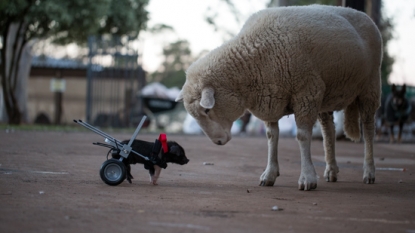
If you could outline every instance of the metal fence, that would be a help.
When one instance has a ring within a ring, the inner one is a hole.
[[[137,97],[137,93],[145,84],[145,73],[142,68],[138,63],[138,51],[135,47],[136,42],[127,38],[111,37],[96,37],[92,36],[88,38],[89,58],[87,76],[87,91],[86,120],[97,126],[106,127],[126,127],[134,125],[141,119],[142,106]]]

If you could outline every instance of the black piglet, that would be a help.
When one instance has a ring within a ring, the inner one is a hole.
[[[145,169],[149,170],[150,178],[150,182],[156,185],[158,177],[160,173],[161,168],[153,163],[155,159],[156,159],[163,164],[169,163],[173,163],[183,165],[188,163],[189,161],[186,156],[183,148],[177,143],[173,141],[167,141],[168,151],[165,153],[162,149],[159,154],[157,158],[152,158],[153,150],[155,143],[153,142],[149,142],[135,139],[131,146],[133,150],[140,154],[149,158],[151,160],[147,160],[138,155],[134,153],[129,154],[128,158],[124,159],[123,162],[125,164],[127,171],[127,179],[130,184],[133,177],[131,174],[131,164],[144,164]],[[120,158],[120,154],[115,154],[113,153],[112,157],[116,159]],[[128,144],[129,140],[124,140],[126,141],[122,141],[123,144]]]

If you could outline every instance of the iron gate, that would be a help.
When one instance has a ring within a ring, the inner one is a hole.
[[[99,37],[92,36],[88,38],[89,56],[88,55],[87,89],[86,118],[87,122],[93,122],[94,125],[104,127],[126,127],[134,125],[141,119],[142,111],[141,101],[138,101],[137,94],[145,84],[145,73],[142,68],[138,63],[138,49],[136,47],[137,42],[127,38],[113,37]]]

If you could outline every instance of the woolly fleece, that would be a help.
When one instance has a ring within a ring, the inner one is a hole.
[[[272,186],[279,173],[277,154],[278,134],[278,121],[282,116],[294,113],[298,130],[297,137],[301,153],[301,172],[298,184],[299,189],[309,190],[317,187],[317,176],[311,160],[310,148],[312,127],[318,118],[322,126],[326,160],[327,164],[325,174],[326,181],[336,181],[338,170],[334,154],[334,129],[332,112],[345,109],[345,131],[347,136],[355,141],[360,139],[359,119],[362,124],[365,143],[365,155],[363,181],[367,183],[374,183],[375,173],[373,153],[374,115],[380,104],[380,67],[382,56],[382,42],[380,34],[375,24],[366,14],[349,8],[317,5],[305,6],[270,8],[259,12],[249,18],[237,36],[195,62],[187,70],[186,81],[179,96],[176,101],[183,101],[186,109],[198,122],[202,129],[213,142],[219,145],[225,145],[231,138],[230,130],[233,121],[237,119],[247,110],[266,123],[269,149],[267,167],[260,179],[260,185]]]

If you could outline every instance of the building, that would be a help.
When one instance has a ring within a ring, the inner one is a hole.
[[[133,69],[125,68],[95,66],[90,66],[85,62],[66,59],[57,59],[39,56],[33,58],[27,89],[28,100],[27,102],[29,123],[40,123],[69,124],[73,122],[73,119],[79,119],[92,121],[96,125],[121,127],[133,124],[134,119],[132,119],[137,111],[137,106],[139,104],[137,93],[145,84],[145,74],[141,67],[136,64]],[[88,89],[88,79],[91,85]],[[90,101],[88,111],[87,109],[88,101]]]

